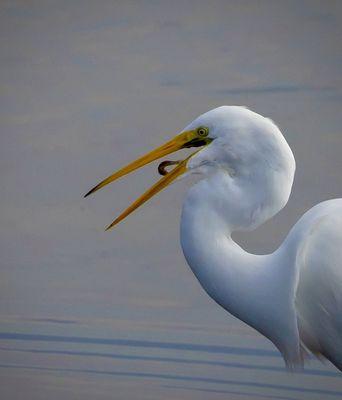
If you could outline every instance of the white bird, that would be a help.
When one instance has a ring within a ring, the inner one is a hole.
[[[199,174],[200,180],[190,188],[184,202],[181,217],[181,244],[185,258],[197,279],[211,298],[230,313],[254,328],[274,343],[281,353],[288,368],[302,366],[304,358],[310,353],[329,360],[342,372],[342,198],[323,202],[310,209],[295,225],[279,248],[271,254],[263,255],[249,254],[232,239],[232,233],[238,231],[253,230],[281,210],[287,202],[291,191],[295,170],[295,161],[292,151],[277,126],[270,120],[246,108],[237,106],[223,106],[205,113],[197,118],[172,140],[126,166],[103,181],[88,193],[92,193],[116,179],[152,161],[183,148],[200,147],[197,151],[182,161],[161,163],[159,170],[164,176],[121,214],[107,229],[111,228],[146,201],[181,175]],[[177,164],[171,171],[167,172],[165,166]]]

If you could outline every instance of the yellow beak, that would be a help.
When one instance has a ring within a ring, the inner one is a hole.
[[[212,139],[199,137],[196,130],[189,130],[178,135],[170,141],[146,154],[117,171],[102,181],[88,192],[84,197],[86,197],[114,181],[138,169],[147,164],[160,158],[184,148],[203,146],[211,142]],[[177,166],[171,171],[167,173],[155,184],[150,188],[135,201],[118,217],[105,229],[108,230],[117,224],[156,194],[165,188],[179,176],[183,174],[186,170],[186,165],[188,161],[194,153],[182,161],[177,162]]]

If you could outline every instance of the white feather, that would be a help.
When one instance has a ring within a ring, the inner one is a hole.
[[[292,152],[280,131],[272,121],[242,107],[224,106],[208,112],[193,121],[185,130],[207,125],[213,142],[190,159],[187,166],[190,172],[202,173],[202,179],[190,189],[183,206],[181,222],[181,243],[186,260],[206,292],[222,307],[266,336],[277,346],[289,367],[302,364],[304,352],[309,351],[327,358],[338,368],[342,370],[342,269],[340,263],[342,256],[342,200],[338,199],[319,204],[304,215],[293,228],[284,242],[274,253],[267,255],[256,255],[248,253],[230,238],[233,231],[253,229],[277,213],[287,202],[291,191],[295,169],[295,162]]]

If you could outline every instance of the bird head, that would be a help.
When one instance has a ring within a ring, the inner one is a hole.
[[[105,229],[107,230],[113,227],[152,197],[172,183],[177,178],[186,173],[190,174],[194,173],[206,176],[218,171],[223,171],[233,177],[250,179],[253,173],[270,169],[282,169],[282,162],[287,162],[288,157],[282,158],[275,149],[279,146],[279,141],[283,140],[284,147],[288,147],[286,141],[272,121],[243,107],[235,106],[222,106],[209,111],[203,114],[190,123],[184,130],[169,141],[135,160],[112,174],[98,184],[87,193],[85,197],[93,193],[114,181],[154,161],[184,148],[197,148],[194,152],[184,159],[179,161],[164,161],[159,164],[158,171],[163,177],[137,199]],[[176,165],[170,170],[165,169],[171,165]]]

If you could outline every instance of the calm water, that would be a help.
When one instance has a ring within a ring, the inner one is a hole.
[[[286,371],[278,353],[267,340],[214,304],[201,289],[186,265],[179,247],[178,229],[180,208],[188,183],[180,182],[161,194],[112,232],[104,233],[102,228],[131,201],[157,178],[156,165],[152,165],[86,200],[81,197],[88,189],[113,170],[175,134],[197,115],[221,104],[245,105],[277,121],[293,150],[297,161],[296,181],[289,204],[282,212],[256,232],[236,237],[249,251],[260,253],[271,251],[279,245],[290,228],[305,210],[322,200],[342,196],[341,73],[342,2],[336,1],[190,1],[186,2],[142,1],[51,1],[2,1],[0,8],[1,51],[0,164],[1,177],[0,220],[1,274],[0,285],[0,395],[1,399],[201,399],[342,399],[342,376],[333,366],[313,360],[302,373],[291,374]]]

